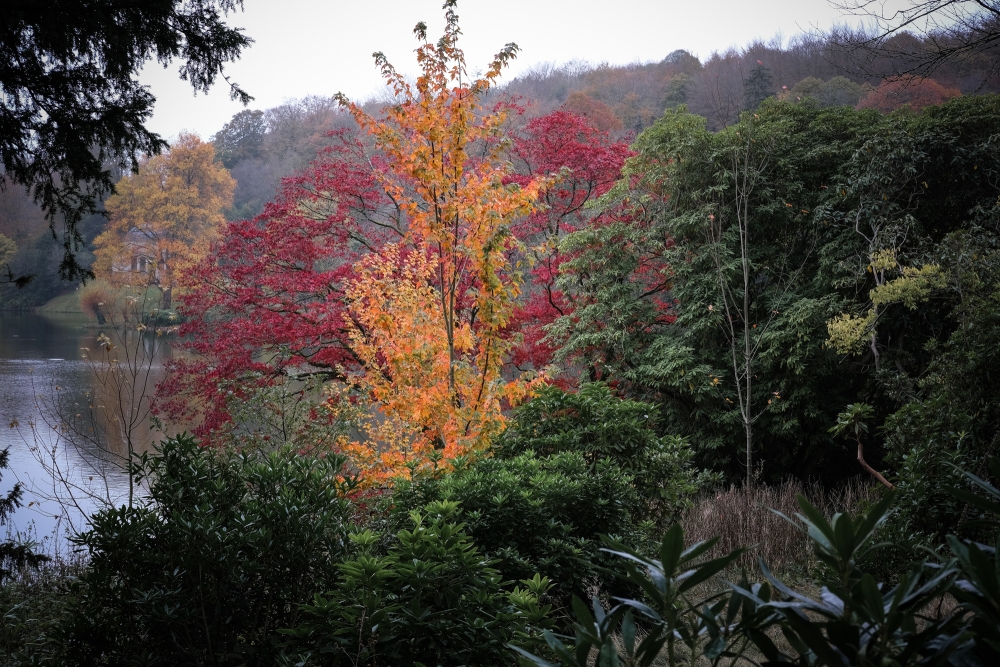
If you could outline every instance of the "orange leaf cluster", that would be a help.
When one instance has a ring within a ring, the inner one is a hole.
[[[858,109],[872,108],[887,113],[906,106],[915,111],[919,111],[928,106],[940,105],[950,99],[961,96],[959,89],[946,87],[934,79],[905,75],[903,76],[884,79],[878,87],[868,93],[857,105]]]
[[[473,455],[482,451],[505,424],[502,401],[518,402],[533,388],[532,382],[502,380],[499,363],[485,369],[477,365],[475,353],[482,339],[468,322],[461,322],[454,334],[455,361],[451,359],[444,321],[440,315],[440,296],[432,283],[437,266],[434,256],[423,246],[409,251],[390,243],[377,254],[368,255],[356,265],[357,278],[349,283],[346,295],[351,306],[348,330],[351,347],[362,363],[361,370],[350,375],[351,382],[373,400],[373,412],[353,416],[354,427],[364,435],[361,441],[345,442],[343,448],[367,483],[384,481],[429,464],[444,465],[458,457]],[[345,403],[342,398],[326,403],[342,419]]]
[[[382,414],[409,425],[418,436],[395,443],[373,441],[353,448],[355,462],[366,461],[367,473],[382,477],[393,474],[407,458],[398,450],[404,446],[413,452],[439,451],[445,460],[480,450],[504,425],[501,403],[525,392],[524,384],[505,382],[501,373],[511,343],[503,334],[520,293],[520,274],[511,264],[510,253],[517,243],[510,224],[534,211],[546,179],[514,183],[502,136],[505,113],[501,110],[486,111],[479,102],[517,50],[512,44],[498,55],[483,76],[469,83],[462,51],[457,47],[458,25],[452,7],[448,5],[446,34],[435,44],[428,43],[422,24],[415,31],[422,43],[416,52],[422,73],[412,86],[378,53],[375,58],[398,102],[384,110],[384,117],[374,117],[340,97],[362,129],[373,138],[386,166],[378,172],[379,182],[407,222],[404,244],[388,244],[356,263],[348,289],[350,343],[363,368],[352,379],[376,401]]]

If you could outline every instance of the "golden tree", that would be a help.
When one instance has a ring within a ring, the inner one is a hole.
[[[446,33],[435,43],[428,43],[424,23],[414,30],[421,44],[416,52],[421,74],[412,85],[378,53],[374,57],[397,101],[376,118],[339,96],[361,128],[373,138],[378,154],[377,178],[397,210],[406,230],[403,246],[390,244],[355,265],[356,277],[348,290],[351,345],[363,366],[355,382],[370,394],[386,417],[407,423],[421,434],[410,453],[438,448],[446,460],[483,448],[503,424],[502,403],[522,397],[526,384],[506,381],[502,374],[510,344],[503,334],[520,291],[520,270],[510,261],[516,242],[510,223],[533,212],[546,181],[538,178],[520,186],[511,182],[512,168],[505,156],[503,109],[484,110],[481,101],[518,48],[508,43],[480,78],[469,81],[463,53],[456,45],[460,32],[452,0],[446,3]],[[393,472],[404,459],[391,445],[381,444],[386,453],[370,459],[381,473]]]
[[[235,182],[226,169],[214,161],[214,147],[193,134],[182,134],[168,152],[141,161],[139,171],[122,179],[116,187],[117,192],[105,202],[110,221],[106,230],[95,239],[95,273],[115,284],[138,286],[156,285],[161,289],[163,309],[170,309],[174,289],[180,276],[204,257],[224,220],[223,210],[232,204]]]

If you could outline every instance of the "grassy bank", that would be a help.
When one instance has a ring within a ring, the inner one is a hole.
[[[89,293],[91,301],[107,302],[108,305],[102,307],[106,315],[113,304],[118,304],[119,309],[126,298],[136,298],[143,303],[143,315],[150,315],[159,308],[162,301],[162,293],[155,285],[146,289],[144,293],[134,293],[128,296],[123,292],[112,288],[99,281],[55,297],[42,305],[32,309],[35,313],[44,314],[60,314],[83,315],[91,319],[95,319],[92,309],[84,306],[82,302],[86,301]]]
[[[79,298],[79,291],[75,291],[60,295],[50,300],[41,306],[36,308],[35,312],[42,314],[77,314],[79,315],[90,314],[85,312],[81,306]]]

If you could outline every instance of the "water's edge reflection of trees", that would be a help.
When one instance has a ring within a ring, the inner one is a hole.
[[[73,534],[84,527],[87,516],[96,509],[125,505],[132,507],[144,491],[129,472],[134,463],[164,435],[151,411],[152,395],[163,371],[162,360],[169,352],[169,343],[159,331],[145,325],[143,296],[126,295],[106,310],[110,314],[93,347],[80,350],[88,372],[90,389],[82,393],[66,391],[57,385],[49,387],[31,386],[38,422],[30,421],[24,437],[34,458],[47,477],[45,489],[34,486],[32,492],[41,500],[53,502],[59,509],[59,519]]]

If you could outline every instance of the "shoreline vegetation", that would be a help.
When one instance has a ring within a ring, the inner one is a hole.
[[[4,313],[16,314],[21,313],[30,313],[44,316],[61,317],[67,316],[75,318],[74,327],[86,329],[102,329],[108,327],[110,323],[100,321],[93,308],[93,304],[85,305],[83,301],[87,298],[84,286],[54,297],[41,306],[19,309],[0,310],[0,317]],[[151,287],[145,294],[141,293],[136,297],[143,303],[143,318],[147,325],[151,326],[153,331],[162,334],[176,334],[183,319],[176,310],[162,311],[157,307],[161,301],[161,291]],[[124,297],[119,296],[110,297],[119,300]]]

